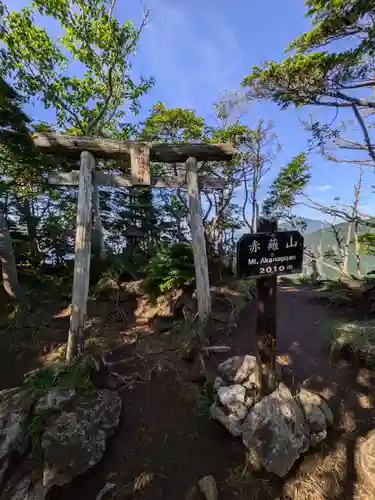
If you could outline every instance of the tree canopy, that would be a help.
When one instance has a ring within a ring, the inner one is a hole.
[[[372,99],[359,96],[352,92],[359,89],[373,89],[374,20],[375,8],[371,3],[361,0],[306,0],[307,14],[312,24],[312,29],[300,36],[286,47],[286,53],[293,52],[281,62],[268,61],[262,66],[254,66],[250,74],[243,79],[242,85],[249,88],[249,95],[255,97],[270,98],[283,108],[293,104],[297,106],[309,104],[340,107],[364,106],[375,109],[375,103]],[[335,42],[344,42],[336,47]],[[339,50],[344,45],[346,50]]]

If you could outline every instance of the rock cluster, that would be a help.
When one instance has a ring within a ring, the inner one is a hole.
[[[121,399],[115,391],[94,388],[86,393],[74,387],[53,387],[43,390],[25,384],[20,387],[0,391],[0,497],[5,500],[43,500],[52,486],[65,484],[100,461],[105,451],[107,438],[112,434],[119,424],[122,404]]]
[[[259,398],[260,387],[258,382],[256,357],[248,355],[232,357],[219,365],[220,376],[216,380],[214,386],[215,400],[210,409],[211,417],[226,427],[233,436],[241,436],[245,446],[251,450],[261,465],[269,471],[282,477],[287,474],[297,459],[311,447],[315,445],[327,437],[327,427],[333,425],[333,415],[327,403],[318,393],[314,393],[305,388],[300,388],[294,396],[290,390],[284,383],[280,383],[275,391],[262,399]]]

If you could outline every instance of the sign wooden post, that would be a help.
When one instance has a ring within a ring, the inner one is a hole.
[[[256,334],[257,352],[261,364],[262,392],[267,393],[271,392],[275,389],[276,379],[275,368],[276,356],[277,318],[277,275],[271,275],[269,276],[261,277],[257,279],[257,293],[256,308],[257,312],[256,323]],[[259,218],[257,222],[257,232],[262,233],[272,233],[277,231],[277,220],[273,219]]]
[[[81,155],[76,223],[75,256],[72,297],[70,327],[68,337],[68,341],[66,358],[67,362],[71,362],[76,356],[81,354],[84,344],[85,316],[86,316],[90,274],[91,244],[92,206],[92,175],[95,163],[94,155],[84,150]]]
[[[188,189],[190,220],[195,269],[197,294],[199,319],[202,326],[206,324],[211,314],[211,297],[208,270],[208,265],[202,213],[201,205],[198,182],[198,171],[197,160],[194,158],[189,158],[186,163],[186,181]]]
[[[274,389],[276,380],[275,373],[276,349],[277,314],[277,275],[295,273],[302,270],[303,256],[303,236],[296,231],[277,231],[277,220],[267,218],[259,218],[257,224],[257,233],[246,234],[241,237],[237,244],[237,273],[239,278],[252,277],[257,279],[257,291],[256,348],[261,367],[260,380],[263,394],[267,394]]]

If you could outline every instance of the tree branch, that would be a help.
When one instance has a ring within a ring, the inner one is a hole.
[[[367,107],[375,109],[375,102],[370,101],[366,99],[358,98],[350,96],[347,95],[339,91],[337,93],[336,91],[337,98],[338,97],[346,101],[351,103],[352,105],[354,104],[358,106]]]
[[[372,146],[368,131],[363,119],[355,103],[352,104],[353,111],[361,128],[363,133],[366,146],[369,154],[372,160],[375,162],[375,152]]]
[[[89,136],[93,130],[97,127],[107,111],[111,100],[113,95],[113,72],[121,52],[121,46],[119,46],[116,54],[113,61],[108,70],[108,74],[107,76],[109,91],[101,109],[98,113],[88,124],[86,128],[86,135]],[[145,13],[140,27],[137,31],[132,41],[125,51],[123,55],[124,58],[128,56],[137,43],[144,28],[146,26],[150,11],[148,9]],[[112,13],[116,0],[112,0],[110,15]]]

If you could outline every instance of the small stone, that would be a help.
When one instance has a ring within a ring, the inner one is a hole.
[[[234,413],[238,418],[243,419],[247,416],[247,408],[245,404],[246,394],[246,390],[242,385],[236,384],[238,385],[232,385],[228,387],[221,387],[218,391],[218,397],[222,405],[226,407],[230,413]]]
[[[220,407],[217,403],[213,403],[210,408],[209,412],[212,419],[216,420],[222,424],[234,437],[239,437],[242,433],[242,426],[243,420],[232,414],[227,415],[224,411],[223,407]]]
[[[49,410],[60,410],[64,409],[74,396],[75,396],[76,392],[74,388],[68,389],[56,388],[52,388],[43,396],[39,399],[36,405],[35,409],[35,413],[38,413]]]
[[[243,382],[248,379],[249,375],[255,370],[256,364],[256,357],[249,355],[244,355],[240,356],[235,356],[228,359],[220,364],[218,368],[222,377],[229,382],[237,384],[241,384]]]
[[[326,429],[327,425],[332,426],[334,422],[333,414],[327,402],[318,394],[303,388],[301,388],[298,393],[298,398],[303,407],[311,428],[312,432],[318,432]],[[324,425],[323,420],[321,414],[324,416]]]
[[[320,407],[321,401],[322,401],[319,395],[310,392],[302,388],[297,394],[297,398],[301,405],[303,409],[309,426],[312,433],[318,433],[326,430],[327,424],[326,418],[323,412]]]
[[[322,430],[324,431],[317,432],[310,435],[310,444],[312,448],[327,438],[327,432],[326,430]]]
[[[216,482],[213,476],[204,476],[198,483],[199,487],[201,491],[205,496],[207,500],[218,500],[218,491],[217,487]]]

